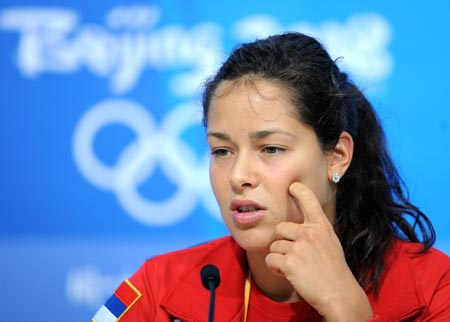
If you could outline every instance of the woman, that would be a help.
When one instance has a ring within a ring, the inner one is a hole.
[[[130,279],[123,283],[93,320],[98,321],[205,321],[208,313],[209,293],[202,285],[199,275],[201,268],[207,264],[213,264],[219,268],[221,281],[217,289],[215,321],[450,321],[450,258],[432,248],[435,238],[434,231],[427,217],[406,199],[401,180],[386,149],[384,134],[373,109],[365,97],[338,67],[321,45],[313,38],[297,33],[286,33],[244,45],[234,50],[215,76],[206,83],[203,102],[204,122],[211,151],[210,172],[211,183],[225,223],[231,235],[199,246],[149,259]]]

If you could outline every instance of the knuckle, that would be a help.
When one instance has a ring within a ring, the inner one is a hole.
[[[275,252],[277,248],[278,244],[277,246],[278,241],[275,241],[271,243],[269,247],[270,252]],[[267,255],[268,256],[271,254]]]
[[[297,266],[297,260],[295,256],[291,254],[286,254],[288,255],[285,255],[284,263],[284,267],[289,271],[295,270],[295,269]]]
[[[286,225],[286,222],[278,222],[280,223],[276,224],[275,230],[277,234],[281,234],[285,229]]]
[[[272,267],[272,268],[276,266],[275,263],[275,256],[272,254],[268,254],[265,258],[265,262],[268,267]]]

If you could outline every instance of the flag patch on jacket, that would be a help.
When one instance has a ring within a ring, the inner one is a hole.
[[[93,318],[91,322],[116,322],[125,314],[127,310],[131,308],[142,295],[134,285],[130,281],[126,280],[116,289],[114,293],[106,302],[97,312]]]

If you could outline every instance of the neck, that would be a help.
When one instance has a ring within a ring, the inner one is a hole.
[[[265,254],[247,252],[247,259],[252,278],[262,293],[271,299],[277,302],[288,303],[299,301],[300,297],[288,280],[281,275],[277,275],[268,268],[265,262]]]

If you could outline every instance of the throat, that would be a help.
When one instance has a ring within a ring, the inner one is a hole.
[[[282,276],[273,273],[267,266],[264,259],[266,257],[247,253],[247,258],[251,272],[251,277],[254,283],[253,283],[260,291],[263,294],[272,300],[281,303],[290,303],[299,301],[301,298],[287,279]]]
[[[275,285],[279,288],[274,288],[273,287],[264,289],[258,286],[259,290],[266,296],[270,299],[276,302],[283,303],[292,303],[301,300],[301,298],[295,290],[296,289],[292,288],[289,284],[289,288],[280,288],[278,287],[281,285]],[[254,284],[257,284],[256,280]]]

